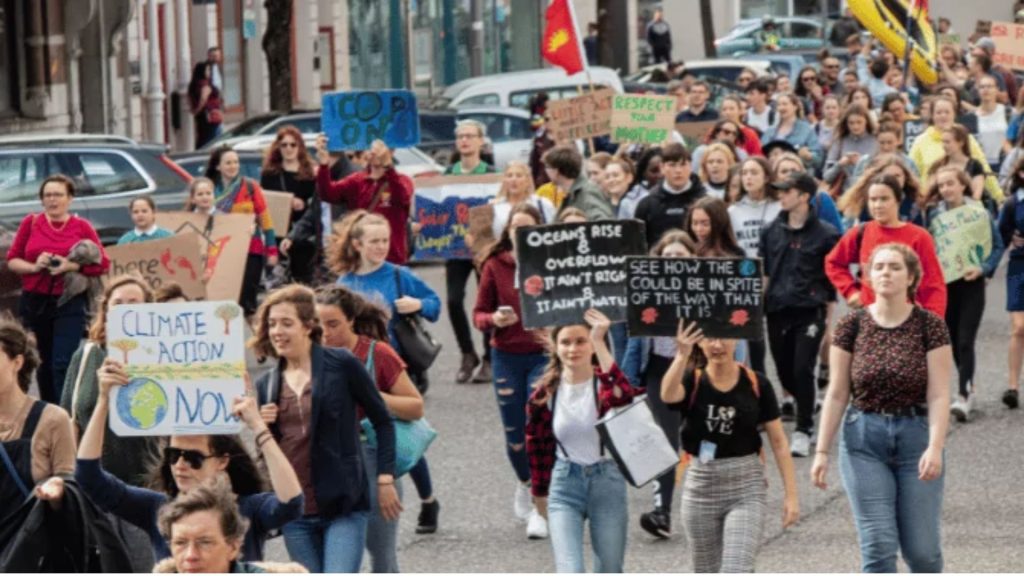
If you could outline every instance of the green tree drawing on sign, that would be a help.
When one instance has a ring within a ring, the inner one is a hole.
[[[228,303],[230,304],[225,304],[219,307],[215,310],[215,316],[223,320],[225,325],[224,330],[224,335],[230,335],[230,321],[240,315],[240,309],[237,305]]]
[[[129,339],[121,339],[109,343],[110,347],[121,350],[123,354],[123,361],[126,365],[129,361],[129,352],[138,348],[139,344],[137,341]]]

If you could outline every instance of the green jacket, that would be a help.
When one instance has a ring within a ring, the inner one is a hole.
[[[611,203],[598,186],[588,180],[581,174],[573,183],[568,190],[560,208],[559,215],[570,207],[578,208],[585,213],[589,221],[615,219],[615,210]]]
[[[107,353],[104,347],[96,344],[90,347],[90,352],[83,365],[82,357],[88,341],[83,342],[73,356],[68,367],[60,404],[73,418],[77,427],[75,440],[81,442],[81,436],[88,424],[96,405],[99,392],[97,372],[106,358]],[[159,437],[122,437],[113,432],[108,425],[105,437],[101,462],[104,469],[123,481],[134,486],[144,486],[150,466],[159,460]],[[80,381],[77,401],[72,413],[72,400],[76,383],[80,369],[84,371]]]

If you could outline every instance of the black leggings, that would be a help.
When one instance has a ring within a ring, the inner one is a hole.
[[[797,410],[796,430],[809,434],[813,433],[816,389],[815,385],[814,370],[825,329],[826,309],[811,309],[787,308],[767,315],[768,339],[780,382],[783,388],[795,398]]]
[[[262,288],[262,279],[264,264],[264,256],[257,254],[249,254],[247,258],[239,302],[239,304],[243,309],[246,316],[250,316],[256,312],[258,305],[258,296]]]
[[[972,281],[960,280],[947,284],[947,305],[945,318],[950,334],[954,359],[959,373],[959,394],[965,398],[972,392],[975,367],[975,343],[985,307],[985,282],[983,278]]]
[[[466,286],[471,275],[475,275],[479,283],[479,277],[472,260],[446,260],[445,265],[448,315],[460,350],[463,354],[475,354],[469,322],[465,308]],[[488,336],[485,332],[483,340],[484,359],[490,359],[490,349]]]
[[[763,334],[761,340],[747,340],[748,345],[750,366],[754,371],[764,374],[766,370],[765,364],[767,348]]]
[[[680,430],[682,423],[682,416],[679,411],[668,408],[661,399],[661,381],[673,360],[651,353],[644,376],[644,382],[647,394],[647,400],[655,419],[667,436],[674,450],[678,452],[680,439]],[[675,484],[675,468],[661,475],[657,480],[655,486],[655,507],[670,514]]]

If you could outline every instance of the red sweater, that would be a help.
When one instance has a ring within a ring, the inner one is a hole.
[[[921,260],[922,279],[917,291],[916,300],[922,307],[944,318],[947,301],[946,285],[933,241],[929,233],[919,226],[907,223],[899,227],[884,227],[875,222],[866,222],[861,244],[860,255],[856,254],[858,227],[852,228],[845,233],[838,243],[826,257],[825,266],[827,276],[842,296],[847,299],[859,291],[861,303],[867,305],[874,301],[874,294],[867,282],[868,276],[868,260],[876,246],[889,243],[899,243],[911,247]],[[849,269],[850,263],[860,263],[861,279],[854,278]]]
[[[83,266],[79,272],[87,276],[99,276],[106,272],[110,265],[110,261],[96,232],[87,220],[72,215],[58,231],[52,227],[44,214],[29,214],[21,222],[7,254],[7,261],[18,258],[34,264],[43,251],[66,257],[74,245],[82,240],[90,240],[100,247],[102,260],[100,264]],[[54,278],[46,271],[22,275],[23,290],[27,292],[54,295],[63,294],[63,277]]]
[[[408,177],[399,173],[394,168],[388,169],[380,180],[372,180],[369,176],[369,171],[356,172],[341,180],[332,182],[330,178],[330,170],[328,166],[320,165],[317,176],[317,188],[320,199],[331,204],[344,204],[348,210],[368,209],[380,187],[385,187],[373,210],[387,219],[391,227],[391,239],[387,261],[399,265],[404,264],[407,260],[407,225],[410,215],[414,189],[413,181]]]
[[[487,259],[484,263],[473,313],[474,325],[482,331],[492,330],[491,344],[493,348],[509,353],[522,354],[539,353],[544,351],[543,344],[535,332],[525,330],[521,322],[522,316],[519,294],[515,281],[516,264],[511,252],[506,251]],[[491,316],[500,306],[511,306],[520,320],[516,324],[502,328],[495,327]]]

